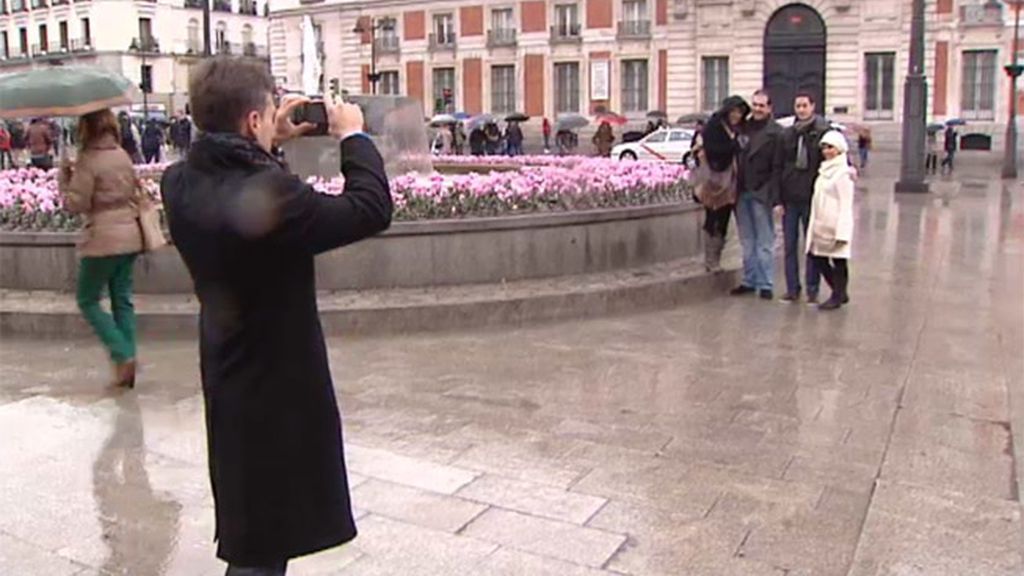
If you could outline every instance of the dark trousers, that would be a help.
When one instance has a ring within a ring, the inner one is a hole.
[[[825,279],[832,291],[831,300],[835,300],[844,301],[847,296],[847,290],[849,278],[847,259],[841,258],[831,258],[819,256],[812,256],[813,261],[816,268]]]
[[[811,207],[809,203],[785,203],[783,219],[785,276],[787,287],[787,294],[799,294],[801,290],[799,267],[799,259],[805,254],[804,243],[800,243],[800,232],[802,228],[806,237],[808,233],[808,226]],[[820,284],[820,278],[815,268],[814,261],[811,257],[807,255],[805,267],[806,285],[808,295],[817,295]]]
[[[720,237],[724,238],[727,234],[729,222],[735,205],[730,205],[714,210],[705,208],[705,217],[704,230],[711,236]]]
[[[11,150],[0,150],[0,169],[12,169],[16,167],[12,154]]]
[[[161,158],[160,149],[156,148],[157,149],[148,149],[144,150],[144,159],[146,163],[160,162]]]
[[[225,576],[285,576],[287,567],[287,561],[283,561],[272,565],[253,567],[245,567],[234,565],[229,565]]]
[[[943,170],[948,166],[950,172],[952,172],[954,168],[954,163],[955,151],[947,151],[946,155],[942,161],[941,166]]]
[[[926,157],[926,172],[933,174],[937,171],[938,163],[938,157],[937,153],[929,152]]]

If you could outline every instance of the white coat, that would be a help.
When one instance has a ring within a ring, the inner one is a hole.
[[[846,154],[842,154],[830,160],[824,160],[820,166],[818,176],[815,182],[809,225],[807,252],[812,255],[831,258],[850,259],[854,229],[854,183]]]

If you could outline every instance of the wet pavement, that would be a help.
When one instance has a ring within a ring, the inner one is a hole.
[[[928,196],[894,198],[887,178],[863,179],[849,307],[831,314],[800,305],[728,297],[660,313],[502,330],[330,341],[333,373],[339,388],[361,537],[348,546],[293,562],[292,574],[645,576],[888,575],[1020,576],[1024,571],[1018,456],[1024,446],[1024,203],[1019,183],[1008,187],[980,171],[938,184]],[[98,346],[90,341],[51,342],[3,341],[0,351],[0,571],[4,575],[215,575],[225,569],[213,556],[213,518],[194,342],[143,342],[144,373],[137,391],[119,395],[103,391],[107,374]]]

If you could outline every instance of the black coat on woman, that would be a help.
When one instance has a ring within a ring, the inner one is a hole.
[[[711,170],[722,173],[731,167],[741,150],[741,145],[737,137],[740,127],[734,127],[732,135],[727,131],[726,126],[729,120],[729,114],[734,109],[739,109],[745,119],[750,111],[750,107],[742,97],[736,96],[731,96],[723,102],[722,107],[712,115],[702,131],[702,141],[705,156]]]
[[[208,437],[209,459],[217,523],[218,557],[239,566],[268,565],[342,544],[357,536],[348,491],[339,412],[317,307],[314,256],[373,235],[389,227],[393,207],[383,163],[372,141],[360,135],[350,137],[340,144],[345,190],[340,196],[322,195],[291,173],[254,142],[237,135],[206,134],[193,145],[186,161],[169,168],[162,179],[163,200],[172,237],[191,274],[200,304],[200,358]]]

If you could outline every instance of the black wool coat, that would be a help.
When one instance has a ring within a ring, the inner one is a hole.
[[[347,484],[340,419],[317,307],[314,255],[369,237],[389,227],[393,206],[382,160],[372,141],[362,136],[349,137],[341,145],[345,189],[340,196],[322,195],[286,170],[253,142],[234,136],[208,134],[194,144],[186,161],[168,168],[162,180],[162,193],[171,235],[190,272],[200,304],[200,359],[207,429],[209,463],[215,506],[219,558],[243,566],[271,563],[336,546],[356,537]]]
[[[747,137],[747,141],[740,154],[738,186],[741,193],[745,191],[752,193],[755,199],[768,207],[772,207],[779,202],[778,183],[778,174],[775,168],[776,147],[783,130],[781,126],[772,118],[763,122],[747,121],[744,132]]]

